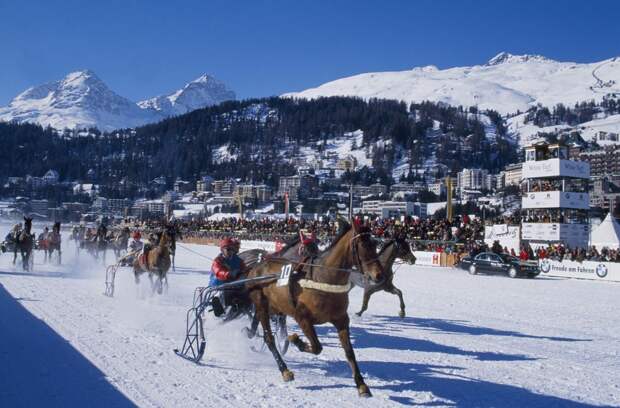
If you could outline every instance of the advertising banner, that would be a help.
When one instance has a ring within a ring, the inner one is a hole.
[[[620,282],[620,263],[608,262],[584,261],[585,262],[567,261],[565,260],[561,262],[547,259],[539,260],[539,267],[542,275],[576,278],[594,280]]]
[[[441,266],[441,253],[437,252],[417,251],[413,251],[413,253],[416,258],[416,265],[433,266],[437,266],[437,267]]]
[[[590,178],[590,168],[589,163],[579,161],[567,160],[556,158],[557,159],[552,159],[537,161],[527,161],[523,163],[522,172],[522,179],[549,177],[558,177],[562,176],[580,178]]]
[[[261,249],[270,252],[276,252],[276,242],[264,241],[259,241],[241,240],[241,250]]]
[[[517,255],[520,251],[520,247],[519,226],[510,226],[506,224],[497,224],[499,225],[487,226],[485,228],[485,236],[484,241],[490,248],[494,242],[498,240],[503,249],[505,246],[508,250],[513,249]]]
[[[522,209],[553,208],[589,209],[589,194],[587,193],[566,192],[556,191],[547,191],[545,192],[531,192],[523,195],[522,200]]]
[[[560,223],[522,223],[522,239],[526,240],[547,241],[560,241]]]
[[[588,245],[589,239],[589,226],[586,224],[571,224],[549,223],[522,223],[521,239],[531,241],[561,241],[572,247],[584,247]]]

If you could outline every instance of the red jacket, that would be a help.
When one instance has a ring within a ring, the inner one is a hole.
[[[221,282],[237,279],[242,272],[246,270],[246,265],[242,259],[236,255],[233,255],[231,258],[227,259],[220,255],[213,261],[212,267],[212,271],[215,276]]]

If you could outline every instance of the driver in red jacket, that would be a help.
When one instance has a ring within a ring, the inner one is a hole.
[[[227,237],[221,240],[220,245],[221,253],[214,259],[211,269],[211,274],[209,286],[217,286],[234,281],[241,277],[247,268],[243,260],[237,255],[240,245],[239,241],[231,237]],[[214,312],[217,316],[221,315],[224,311],[224,306],[235,306],[237,302],[241,291],[234,289],[228,289],[224,291],[224,299],[220,300],[217,296],[213,299],[212,304]]]

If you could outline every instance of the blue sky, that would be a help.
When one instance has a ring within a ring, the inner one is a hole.
[[[242,98],[274,95],[315,86],[330,80],[363,72],[397,70],[432,64],[442,68],[483,63],[499,52],[541,54],[558,60],[592,62],[620,55],[620,1],[550,1],[467,0],[441,1],[346,1],[342,0],[238,1],[116,1],[54,1],[0,0],[0,105],[5,105],[16,95],[30,86],[62,78],[66,73],[83,68],[91,68],[117,93],[134,100],[169,92],[204,73],[212,74],[225,82]]]

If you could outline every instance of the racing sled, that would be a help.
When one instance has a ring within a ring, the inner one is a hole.
[[[271,275],[240,280],[211,287],[199,287],[195,289],[192,307],[188,310],[186,318],[186,335],[182,349],[174,349],[175,354],[194,363],[199,363],[205,352],[207,341],[204,328],[204,311],[212,312],[214,308],[220,308],[219,299],[224,292],[237,289],[245,284],[276,279],[279,275]],[[272,315],[271,319],[272,329],[276,344],[281,353],[285,355],[289,345],[286,323],[286,315]],[[244,332],[251,338],[262,338],[262,332],[259,328],[258,320],[254,316],[254,310],[250,309],[243,314],[252,319],[252,329],[244,328]],[[264,350],[266,346],[262,341],[260,351]],[[229,321],[224,318],[223,323]]]

